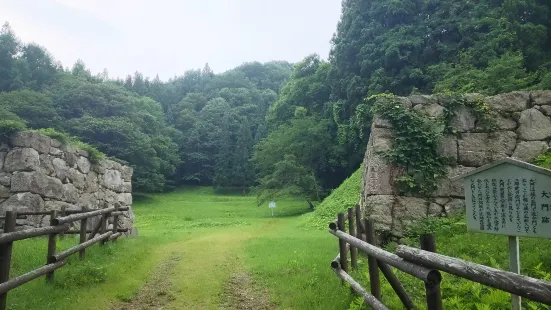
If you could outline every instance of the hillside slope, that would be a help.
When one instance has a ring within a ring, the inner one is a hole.
[[[327,197],[323,201],[316,209],[313,213],[306,215],[308,224],[320,229],[325,229],[330,221],[334,220],[339,212],[346,212],[347,209],[353,207],[358,203],[361,187],[363,166],[357,170]]]

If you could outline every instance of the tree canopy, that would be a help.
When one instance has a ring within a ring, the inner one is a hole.
[[[357,169],[362,161],[371,127],[371,107],[367,97],[381,93],[408,94],[442,92],[478,92],[489,95],[516,90],[551,88],[551,2],[540,0],[343,0],[341,19],[334,34],[328,60],[312,53],[294,65],[284,61],[245,63],[229,71],[216,74],[207,63],[202,69],[190,70],[167,81],[148,77],[137,71],[123,79],[110,79],[107,70],[93,75],[81,59],[70,68],[64,68],[41,45],[21,43],[8,24],[3,25],[0,37],[0,134],[26,127],[35,129],[50,127],[77,137],[106,153],[126,161],[135,168],[134,182],[136,191],[161,191],[183,184],[211,185],[218,188],[259,189],[259,202],[280,195],[298,195],[310,203],[323,197]]]

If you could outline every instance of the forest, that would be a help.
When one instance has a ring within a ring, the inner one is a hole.
[[[0,31],[0,136],[22,129],[46,129],[71,136],[93,146],[106,155],[120,159],[134,167],[134,192],[163,192],[184,184],[211,185],[220,190],[258,191],[260,202],[278,195],[301,196],[311,204],[325,197],[361,165],[369,135],[371,108],[365,98],[380,93],[407,95],[414,93],[477,92],[489,95],[516,90],[551,88],[551,3],[545,0],[400,0],[344,0],[340,22],[332,39],[332,48],[326,60],[319,55],[309,55],[296,64],[283,61],[245,63],[231,70],[216,75],[207,63],[202,69],[190,70],[165,82],[136,72],[123,79],[110,78],[107,70],[94,75],[81,60],[67,68],[43,47],[35,43],[22,43],[7,21]]]

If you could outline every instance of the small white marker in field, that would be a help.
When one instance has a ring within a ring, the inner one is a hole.
[[[272,218],[274,215],[274,210],[276,207],[276,203],[272,201],[272,202],[269,203],[269,209],[270,207],[272,214]]]

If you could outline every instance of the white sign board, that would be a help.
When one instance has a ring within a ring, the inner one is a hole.
[[[512,236],[522,236],[551,238],[551,175],[543,169],[524,163],[511,160],[504,160],[501,164],[491,165],[487,168],[482,167],[464,176],[465,199],[467,215],[467,228],[472,231]]]

